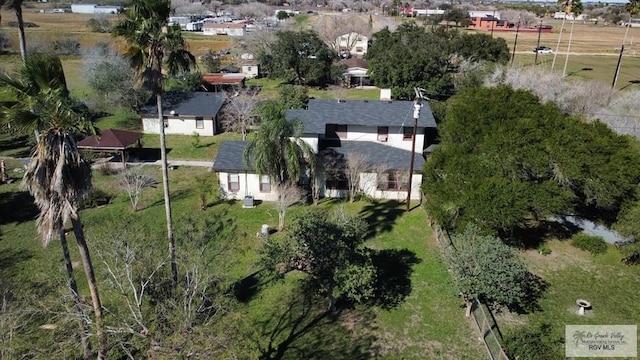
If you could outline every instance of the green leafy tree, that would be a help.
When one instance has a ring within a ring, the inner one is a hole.
[[[171,263],[172,279],[176,285],[178,281],[177,266],[171,216],[171,209],[166,151],[166,144],[162,105],[162,96],[164,92],[164,81],[163,66],[166,61],[166,67],[169,74],[187,73],[195,62],[195,58],[187,49],[186,43],[181,34],[179,26],[169,26],[168,21],[171,14],[171,0],[133,0],[122,19],[113,27],[112,35],[123,38],[128,47],[125,53],[136,73],[140,84],[148,88],[156,97],[160,135],[161,156],[163,180],[163,189],[165,206],[167,233]]]
[[[466,59],[474,61],[485,61],[506,64],[510,58],[509,50],[505,39],[501,38],[494,38],[487,34],[472,34],[462,33],[452,38],[452,52]]]
[[[455,22],[456,26],[460,26],[465,27],[470,25],[471,21],[469,17],[468,12],[460,8],[454,7],[445,11],[444,15],[444,19],[448,22]]]
[[[345,298],[361,302],[373,297],[376,270],[366,249],[361,246],[367,233],[367,223],[361,219],[345,215],[328,215],[324,209],[310,209],[296,216],[289,232],[281,238],[270,238],[263,247],[261,261],[266,268],[276,270],[283,274],[292,270],[298,270],[306,273],[310,276],[319,292],[327,296],[329,312],[334,309],[336,299]]]
[[[481,235],[480,229],[470,223],[463,232],[451,235],[452,246],[444,254],[453,274],[453,278],[467,305],[466,315],[469,316],[471,311],[472,299],[477,298],[490,304],[509,306],[515,304],[520,304],[526,301],[534,301],[530,296],[527,286],[529,279],[529,273],[524,263],[511,248],[496,237]]]
[[[276,15],[277,19],[281,21],[286,19],[289,18],[289,14],[287,12],[283,11],[278,11],[278,13]]]
[[[287,82],[304,85],[327,85],[331,79],[331,68],[335,55],[314,31],[298,31],[283,30],[276,33],[276,40],[271,48],[271,52],[261,54],[261,61],[269,77],[283,79]]]
[[[0,9],[13,10],[16,16],[17,21],[18,25],[18,34],[22,61],[25,62],[27,57],[27,51],[24,24],[22,9],[23,0],[0,0]]]
[[[629,139],[616,134],[604,124],[598,122],[586,123],[560,113],[553,104],[540,104],[535,96],[527,92],[503,86],[494,88],[473,88],[462,91],[447,102],[446,118],[440,127],[441,144],[424,167],[424,188],[428,213],[443,226],[454,228],[473,222],[485,230],[509,236],[514,230],[535,226],[540,220],[569,213],[610,221],[614,220],[624,203],[635,198],[636,185],[640,179],[640,160]]]
[[[278,87],[278,99],[282,102],[285,109],[306,109],[308,104],[309,98],[306,86],[294,85],[285,84]]]
[[[369,48],[366,56],[370,63],[369,72],[370,76],[380,88],[391,88],[394,98],[405,99],[411,99],[415,97],[414,87],[424,88],[428,97],[449,97],[453,92],[453,81],[449,69],[449,46],[446,37],[433,32],[428,32],[423,28],[413,24],[406,23],[400,26],[396,31],[392,32],[386,28],[373,35],[372,44]]]
[[[299,139],[303,131],[302,123],[298,120],[286,120],[285,115],[285,108],[281,102],[269,101],[262,105],[259,111],[260,115],[260,124],[254,139],[249,141],[243,155],[244,161],[248,164],[253,163],[259,174],[268,176],[278,185],[283,185],[289,183],[296,183],[302,172],[304,161],[314,161],[315,156],[312,148],[305,142]]]
[[[18,80],[6,75],[0,76],[0,83],[9,94],[11,100],[0,102],[0,120],[17,134],[28,134],[35,130],[41,131],[27,167],[23,180],[23,185],[32,195],[40,211],[37,221],[37,226],[45,247],[57,233],[60,237],[70,286],[72,291],[76,309],[84,320],[82,307],[71,264],[64,227],[65,223],[71,222],[85,273],[93,305],[98,342],[97,359],[104,359],[106,348],[106,334],[103,327],[102,306],[89,250],[79,213],[79,203],[92,189],[92,176],[90,163],[82,156],[77,147],[74,134],[94,131],[92,123],[79,112],[77,104],[69,96],[61,61],[56,57],[36,55],[28,57],[20,70]],[[88,341],[87,322],[81,323],[83,349],[85,357],[90,357],[91,350]]]

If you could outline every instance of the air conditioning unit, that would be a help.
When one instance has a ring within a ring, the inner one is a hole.
[[[388,135],[379,135],[378,138],[379,141],[382,142],[387,142],[388,138]]]

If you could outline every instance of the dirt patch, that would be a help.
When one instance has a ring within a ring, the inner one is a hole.
[[[566,241],[562,242],[557,240],[547,242],[546,247],[551,248],[551,253],[547,255],[543,255],[534,249],[523,252],[522,256],[529,266],[531,272],[543,277],[571,266],[577,265],[584,269],[589,270],[595,269],[593,263],[584,257],[585,252],[572,246]]]

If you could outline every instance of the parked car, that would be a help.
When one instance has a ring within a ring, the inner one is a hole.
[[[534,54],[535,53],[542,54],[549,54],[553,53],[552,49],[550,47],[544,46],[539,46],[533,49]]]

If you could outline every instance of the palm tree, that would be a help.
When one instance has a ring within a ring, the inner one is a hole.
[[[243,157],[246,164],[253,162],[258,173],[262,175],[267,175],[275,181],[276,187],[297,182],[302,172],[304,162],[315,162],[315,155],[313,149],[305,142],[300,139],[303,128],[302,124],[298,119],[290,120],[285,119],[285,108],[278,102],[270,101],[263,104],[260,110],[260,125],[256,133],[254,140],[249,142],[244,152]]]
[[[573,19],[571,23],[570,36],[567,48],[567,53],[565,58],[565,62],[563,70],[563,78],[565,78],[568,61],[573,32],[574,24],[577,17],[581,15],[584,10],[584,8],[580,0],[571,0],[571,10],[573,14]]]
[[[35,129],[41,129],[42,133],[33,150],[23,180],[23,187],[31,193],[40,211],[37,221],[37,226],[45,247],[56,233],[60,236],[69,279],[77,309],[81,312],[78,293],[68,252],[64,230],[65,222],[71,221],[82,261],[93,304],[98,342],[98,358],[103,359],[105,355],[106,339],[102,324],[102,307],[89,250],[84,234],[78,210],[79,201],[90,192],[92,177],[90,163],[79,153],[73,133],[89,131],[94,132],[93,124],[79,114],[77,107],[69,96],[61,61],[57,57],[37,55],[28,58],[21,69],[18,81],[7,75],[0,76],[0,84],[4,84],[15,100],[0,103],[0,119],[16,133],[28,134]],[[83,330],[82,339],[85,357],[90,357],[90,348],[86,338],[86,323],[81,325]]]
[[[551,69],[554,70],[556,60],[558,53],[562,35],[566,19],[568,12],[570,1],[571,0],[558,0],[558,5],[561,6],[565,14],[563,17],[563,19],[559,33],[559,35],[557,43],[556,50],[555,50]]]
[[[175,241],[173,236],[167,160],[166,155],[166,144],[162,103],[162,96],[164,92],[164,86],[163,64],[166,60],[169,75],[174,75],[180,72],[188,72],[195,63],[195,58],[187,49],[186,43],[181,35],[179,26],[169,26],[168,22],[171,11],[171,0],[134,0],[128,8],[123,19],[114,26],[112,33],[124,39],[128,47],[125,53],[136,72],[140,85],[148,87],[156,97],[160,135],[161,156],[164,198],[172,277],[175,286],[178,282],[177,265],[175,251]]]
[[[640,12],[640,0],[629,0],[629,2],[624,5],[624,10],[629,13],[629,20],[626,26],[622,44],[618,63],[614,77],[614,80],[612,86],[612,90],[615,89],[619,73],[620,65],[622,58],[626,42],[626,40],[631,23],[632,17]]]
[[[22,13],[22,6],[23,0],[0,0],[0,9],[4,8],[10,10],[14,10],[18,24],[20,49],[23,63],[24,61],[25,63],[27,55],[25,34],[24,27],[24,23]]]

